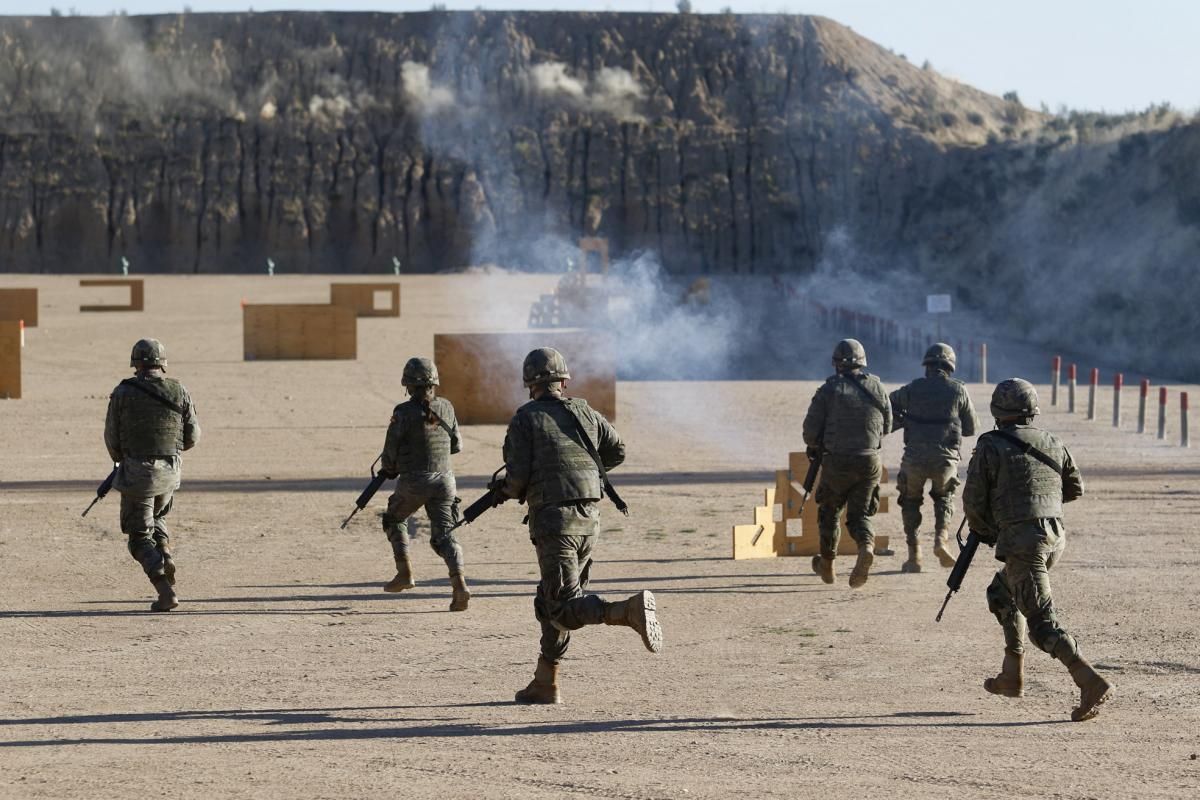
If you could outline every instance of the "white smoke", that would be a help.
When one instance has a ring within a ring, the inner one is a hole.
[[[642,122],[645,118],[636,110],[647,95],[646,90],[627,69],[605,66],[586,82],[570,74],[568,66],[560,62],[545,62],[531,67],[527,72],[527,80],[534,91],[540,95],[561,100],[582,110],[608,114],[624,122]]]
[[[429,66],[411,61],[406,61],[401,68],[401,79],[406,99],[422,114],[431,115],[456,105],[455,92],[447,86],[434,84],[430,76]]]

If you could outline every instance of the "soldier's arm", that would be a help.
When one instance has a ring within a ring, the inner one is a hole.
[[[881,401],[883,421],[883,426],[881,434],[885,435],[893,431],[893,413],[886,389],[882,382],[877,380]]]
[[[452,404],[446,400],[445,405],[447,411],[445,420],[450,428],[450,450],[451,454],[457,454],[463,451],[462,441],[455,411]]]
[[[503,490],[510,498],[522,498],[527,489],[532,472],[532,460],[533,452],[532,433],[522,415],[518,413],[509,424],[503,447],[506,475]]]
[[[625,459],[625,446],[614,426],[597,411],[596,416],[598,434],[597,449],[606,472],[610,471],[623,463]]]
[[[978,422],[973,403],[964,385],[961,389],[961,396],[959,408],[959,416],[962,436],[972,436],[976,435]]]
[[[828,411],[828,401],[826,388],[827,384],[823,384],[814,394],[805,418],[802,429],[804,442],[809,447],[819,447],[824,437],[826,419]]]
[[[994,544],[998,535],[990,509],[990,488],[992,472],[991,464],[992,450],[985,442],[976,447],[968,467],[968,471],[963,493],[963,502],[964,512],[970,529],[978,533],[985,542]]]
[[[904,428],[905,422],[905,416],[907,405],[907,386],[904,386],[891,393],[889,397],[891,410],[893,417],[893,430],[899,430]]]
[[[183,450],[187,451],[194,447],[200,438],[201,431],[194,405],[185,388],[183,392],[183,406],[185,412],[183,416]]]
[[[1065,445],[1063,449],[1064,456],[1062,485],[1063,503],[1071,502],[1083,496],[1085,491],[1083,480],[1079,471]]]
[[[398,459],[402,440],[403,424],[400,415],[394,411],[385,436],[385,442],[381,457],[381,473],[391,478],[395,477],[398,473]]]
[[[115,390],[110,397],[107,409],[104,433],[104,440],[106,448],[113,462],[121,462],[120,435],[119,408],[120,400]]]

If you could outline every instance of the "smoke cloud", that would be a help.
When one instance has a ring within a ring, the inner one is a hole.
[[[586,82],[571,75],[568,66],[559,62],[548,62],[532,66],[527,72],[527,78],[534,91],[542,96],[567,102],[574,107],[585,111],[608,114],[623,122],[644,122],[646,118],[637,112],[638,105],[646,98],[646,90],[629,71],[621,68],[607,67],[602,68]]]

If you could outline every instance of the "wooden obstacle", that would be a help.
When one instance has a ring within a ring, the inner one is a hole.
[[[26,327],[36,327],[38,323],[38,288],[8,288],[0,290],[0,320],[24,320]]]
[[[439,370],[441,383],[439,393],[453,402],[459,424],[507,424],[518,407],[528,401],[528,391],[522,384],[521,365],[528,352],[539,347],[552,347],[563,353],[573,377],[568,386],[567,395],[582,398],[608,419],[616,419],[616,382],[614,353],[611,340],[593,332],[555,330],[542,333],[462,334],[434,334],[434,360]]]
[[[591,253],[595,253],[599,261],[599,274],[607,275],[610,266],[608,240],[600,237],[582,237],[579,241],[579,246],[581,253],[581,263],[578,269],[585,274],[589,272],[588,264]]]
[[[811,556],[819,553],[818,505],[812,497],[800,512],[803,496],[798,484],[807,472],[809,461],[805,452],[789,453],[789,469],[776,471],[776,486],[765,491],[764,505],[755,507],[753,524],[733,526],[732,538],[733,556],[734,560],[783,556]],[[839,555],[856,555],[857,545],[849,534],[843,514],[839,521],[841,532],[837,551]],[[875,539],[875,553],[881,554],[888,549],[889,536],[876,534]],[[889,498],[881,495],[877,514],[887,513],[890,507]],[[889,476],[885,467],[881,479],[881,486],[887,484]],[[779,522],[775,520],[777,506],[781,509]]]
[[[18,320],[0,320],[0,399],[19,399],[21,395],[21,351],[23,330],[22,323]]]
[[[341,306],[317,304],[245,304],[243,310],[244,360],[325,359],[355,359],[357,355],[357,318],[354,309]]]
[[[400,317],[400,288],[399,283],[332,283],[330,287],[331,305],[348,307],[354,309],[358,317]],[[377,308],[376,303],[376,293],[389,293],[390,305],[385,308]]]
[[[137,311],[144,311],[144,279],[81,279],[79,283],[80,287],[127,287],[130,292],[130,302],[125,305],[80,305],[80,312]]]

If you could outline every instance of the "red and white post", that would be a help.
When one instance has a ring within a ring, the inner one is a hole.
[[[1114,378],[1113,387],[1114,391],[1113,408],[1113,427],[1120,428],[1121,418],[1121,393],[1123,386],[1123,373],[1115,373]]]
[[[1068,413],[1075,413],[1076,409],[1076,397],[1077,367],[1073,363],[1068,366]]]
[[[1057,406],[1058,402],[1058,394],[1061,370],[1061,364],[1062,360],[1060,356],[1054,356],[1052,360],[1051,393],[1051,406]]]
[[[1157,439],[1161,440],[1165,440],[1166,425],[1167,387],[1160,387],[1159,394],[1159,407],[1158,420]]]
[[[1142,379],[1140,383],[1138,420],[1137,433],[1145,433],[1147,407],[1150,384],[1148,379]]]
[[[1096,397],[1099,380],[1099,372],[1098,368],[1092,367],[1090,376],[1087,415],[1086,420],[1095,420],[1096,416]]]
[[[986,384],[988,380],[987,374],[988,372],[988,348],[986,343],[981,343],[979,353],[980,360],[979,365],[979,374],[981,383]]]
[[[1181,446],[1185,448],[1190,447],[1188,422],[1189,414],[1188,392],[1180,392],[1180,398],[1181,420],[1180,419],[1181,441]]]

